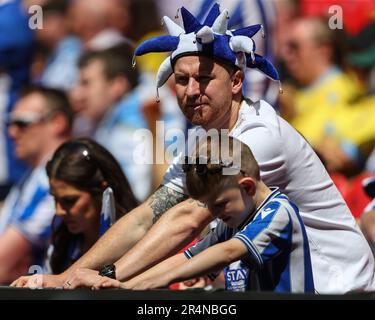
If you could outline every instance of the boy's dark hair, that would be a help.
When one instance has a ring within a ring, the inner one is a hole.
[[[139,75],[137,68],[132,66],[133,52],[133,48],[129,45],[123,44],[115,47],[104,50],[98,51],[91,51],[84,54],[80,57],[78,65],[80,69],[81,69],[87,66],[93,61],[97,60],[103,63],[103,70],[105,77],[109,80],[111,80],[118,76],[124,76],[128,80],[130,85],[132,89],[138,85]]]
[[[237,139],[226,135],[220,134],[218,140],[207,137],[206,141],[197,145],[196,150],[197,157],[195,162],[191,164],[184,164],[183,166],[186,173],[186,182],[188,193],[192,198],[197,199],[211,194],[215,194],[227,188],[238,185],[238,178],[241,176],[248,176],[260,181],[260,175],[259,166],[254,157],[249,147]],[[229,174],[232,169],[235,174]],[[232,159],[238,159],[235,161]]]
[[[37,85],[29,86],[23,88],[19,93],[19,98],[23,98],[29,95],[34,94],[39,94],[45,99],[47,112],[52,114],[59,113],[63,114],[67,121],[67,128],[70,132],[73,122],[74,113],[68,98],[64,91],[58,89],[50,88],[45,87]]]

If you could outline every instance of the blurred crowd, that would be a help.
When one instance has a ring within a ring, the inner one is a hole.
[[[155,76],[160,64],[165,58],[165,54],[149,54],[134,61],[133,52],[138,43],[150,37],[166,33],[160,22],[162,16],[176,17],[177,22],[182,23],[177,8],[184,6],[203,19],[202,13],[216,1],[230,12],[229,27],[234,28],[260,23],[264,26],[265,38],[256,38],[257,51],[269,58],[278,66],[282,81],[283,94],[279,94],[279,86],[257,72],[248,71],[244,94],[254,100],[263,99],[275,106],[281,115],[297,129],[315,149],[363,230],[370,243],[375,244],[375,204],[371,201],[374,195],[375,157],[375,0],[224,0],[220,1],[200,0],[0,0],[0,202],[0,283],[8,283],[18,276],[28,272],[26,266],[39,263],[48,243],[51,232],[50,228],[55,212],[55,201],[50,193],[45,166],[57,148],[64,142],[77,137],[89,137],[110,151],[118,162],[137,201],[143,201],[160,183],[168,164],[134,163],[133,155],[139,144],[132,136],[138,129],[149,129],[155,142],[162,141],[165,148],[174,141],[166,141],[156,129],[156,121],[163,121],[164,130],[176,128],[186,130],[190,127],[179,109],[175,98],[173,76],[159,92],[160,102],[156,101]],[[42,28],[34,28],[29,20],[42,19]],[[28,10],[34,5],[39,5],[43,16],[37,16],[38,12]]]

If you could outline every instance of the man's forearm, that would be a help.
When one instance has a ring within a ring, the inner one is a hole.
[[[147,232],[155,221],[167,210],[183,200],[186,196],[161,185],[150,198],[141,205],[134,209],[119,220],[97,241],[89,251],[67,270],[63,273],[66,275],[79,268],[86,268],[98,270],[102,266],[106,264],[112,263],[119,259],[133,247]]]
[[[213,218],[207,208],[206,208],[196,201],[189,199],[175,206],[163,215],[160,219],[150,230],[145,237],[134,246],[128,253],[115,263],[117,278],[123,281],[131,278],[137,275],[158,263],[168,257],[174,254],[193,240]]]
[[[143,237],[152,224],[152,213],[146,204],[142,204],[124,216],[113,225],[90,249],[86,254],[85,254],[67,270],[63,273],[68,274],[79,268],[87,268],[97,270],[102,266],[106,264],[112,263],[118,259],[124,254],[138,241]]]

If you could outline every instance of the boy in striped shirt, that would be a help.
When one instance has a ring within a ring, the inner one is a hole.
[[[205,150],[207,157],[187,158],[183,167],[186,174],[186,183],[190,196],[206,205],[214,216],[220,219],[216,227],[209,232],[201,241],[184,252],[176,255],[160,263],[147,271],[124,283],[106,278],[96,284],[95,288],[112,286],[130,289],[146,289],[162,287],[178,281],[182,281],[203,275],[214,273],[224,268],[227,289],[236,290],[254,290],[284,292],[314,292],[314,286],[308,241],[305,229],[297,208],[287,197],[279,192],[277,188],[268,188],[260,178],[259,167],[248,146],[234,138],[226,136],[228,143],[223,145],[223,135],[219,143],[213,143],[214,139],[209,139],[197,149],[200,156]],[[229,270],[226,266],[240,260],[241,268]],[[220,155],[215,161],[214,155]],[[228,158],[229,153],[234,157]]]

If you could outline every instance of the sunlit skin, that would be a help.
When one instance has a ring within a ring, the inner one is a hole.
[[[84,234],[84,249],[88,249],[97,240],[99,233],[100,218],[99,217],[101,208],[100,204],[90,193],[80,190],[69,184],[68,184],[61,180],[55,179],[50,179],[51,193],[55,199],[56,211],[56,215],[62,218],[69,231],[73,234]]]
[[[304,85],[310,85],[332,65],[331,50],[327,45],[318,44],[314,38],[315,30],[317,27],[314,21],[300,19],[293,23],[287,38],[289,39],[283,48],[283,56],[289,73],[299,82]]]
[[[250,177],[246,177],[239,180],[238,186],[230,187],[216,193],[211,194],[206,197],[199,199],[202,203],[205,203],[213,216],[220,219],[231,228],[236,228],[242,224],[250,214],[253,214],[264,198],[270,193],[270,189],[265,186],[263,182],[256,181]]]
[[[243,75],[242,71],[231,69],[215,62],[211,59],[203,56],[186,56],[178,59],[174,66],[174,72],[176,87],[176,92],[178,103],[183,113],[191,123],[202,126],[206,131],[212,128],[221,129],[229,129],[233,127],[237,119],[239,109],[242,98],[242,91]]]
[[[17,157],[33,165],[37,165],[50,147],[51,124],[46,121],[40,121],[30,125],[25,128],[20,128],[16,126],[12,125],[8,128],[8,131],[10,136],[14,142],[14,149]],[[29,114],[32,114],[41,117],[47,113],[46,107],[46,103],[42,95],[34,93],[21,98],[16,104],[12,114],[15,118],[21,118],[21,119]]]
[[[107,79],[105,76],[102,62],[98,60],[92,60],[88,65],[81,68],[80,73],[80,79],[78,85],[73,89],[74,103],[80,107],[76,107],[82,115],[84,115],[96,121],[99,121],[116,101],[117,97],[113,97],[111,87],[112,81]],[[106,95],[102,93],[106,91]]]

